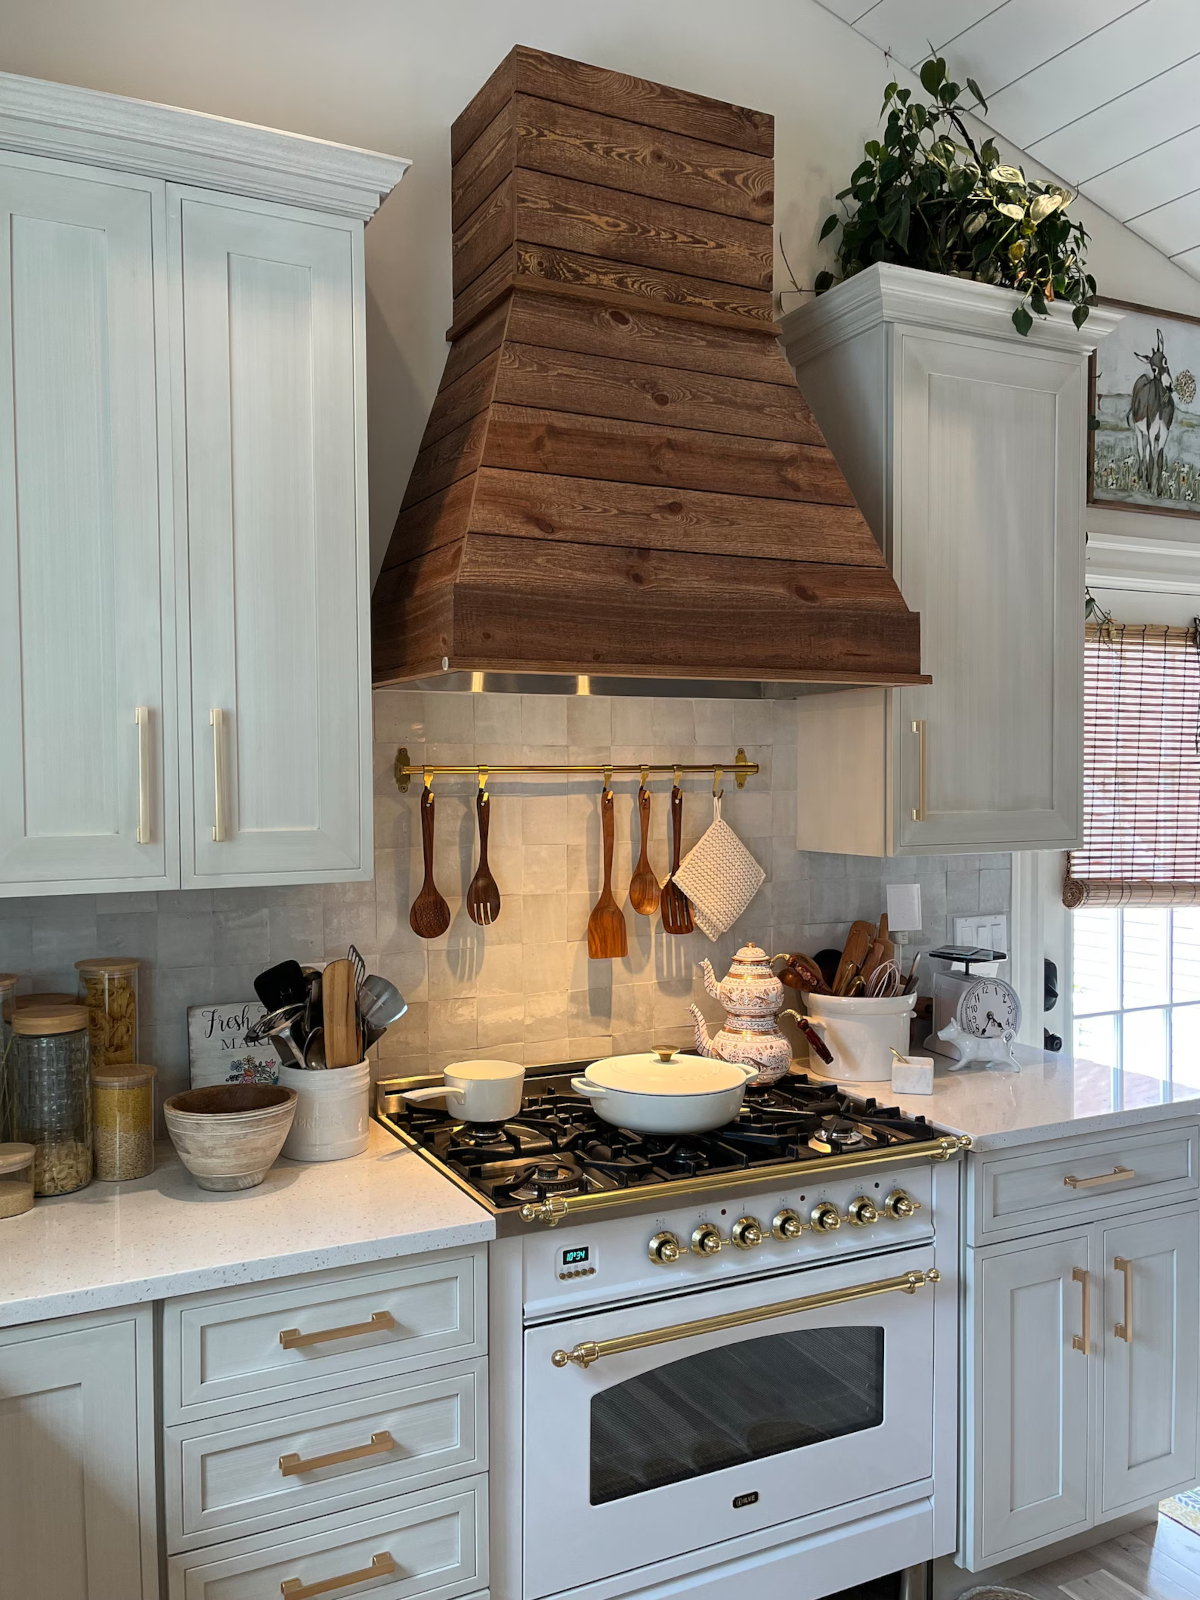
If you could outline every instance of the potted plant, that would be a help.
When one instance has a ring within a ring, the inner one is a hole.
[[[1072,195],[1058,185],[1028,181],[1020,168],[1004,164],[991,138],[977,147],[964,121],[969,109],[987,110],[987,103],[973,78],[966,85],[977,106],[969,108],[962,102],[960,85],[948,79],[944,58],[930,57],[920,68],[920,83],[930,98],[926,103],[893,80],[885,89],[881,114],[888,116],[883,137],[866,142],[863,159],[837,197],[845,211],[826,217],[820,236],[823,240],[841,226],[837,249],[838,273],[819,272],[814,285],[817,294],[877,263],[891,263],[1014,289],[1022,296],[1011,317],[1018,334],[1028,335],[1035,315],[1045,317],[1053,299],[1070,302],[1075,326],[1081,328],[1095,299],[1096,283],[1083,269],[1088,236],[1083,226],[1066,215]]]

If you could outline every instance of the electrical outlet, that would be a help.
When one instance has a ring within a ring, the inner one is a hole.
[[[955,917],[954,922],[954,941],[957,946],[989,948],[1007,953],[1007,917],[1002,914],[982,914],[977,916]]]

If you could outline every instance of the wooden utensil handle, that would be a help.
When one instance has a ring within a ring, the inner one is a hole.
[[[674,786],[671,794],[672,850],[672,875],[679,869],[680,861],[683,796],[680,787]]]
[[[432,790],[427,787],[422,791],[421,804],[421,822],[425,881],[428,885],[432,881],[434,846],[434,798]]]
[[[606,892],[611,892],[611,877],[613,858],[615,833],[614,816],[614,797],[612,791],[606,788],[602,796],[601,807],[604,862],[604,888]]]
[[[641,836],[641,855],[645,857],[648,841],[651,811],[651,797],[649,791],[643,786],[639,786],[638,800]]]
[[[480,868],[486,868],[490,819],[490,798],[486,791],[480,789],[477,794],[477,811],[480,847]]]

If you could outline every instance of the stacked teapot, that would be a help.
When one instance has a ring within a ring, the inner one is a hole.
[[[778,1025],[778,1016],[799,1017],[795,1010],[780,1011],[785,995],[784,986],[772,970],[770,958],[757,945],[750,944],[737,950],[726,978],[718,982],[708,959],[700,961],[706,992],[723,1006],[727,1014],[722,1028],[711,1038],[704,1015],[694,1003],[689,1007],[695,1024],[696,1049],[704,1056],[758,1067],[758,1077],[751,1081],[765,1086],[787,1075],[792,1061],[792,1047]]]

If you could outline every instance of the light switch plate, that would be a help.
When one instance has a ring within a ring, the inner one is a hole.
[[[981,914],[977,916],[955,917],[954,922],[954,944],[961,947],[979,947],[1008,952],[1007,931],[1007,917],[1003,914]]]

